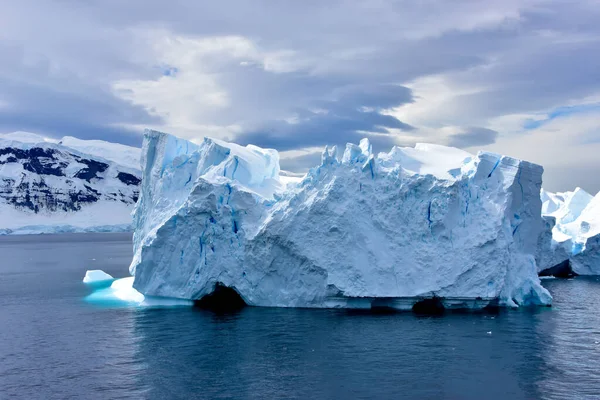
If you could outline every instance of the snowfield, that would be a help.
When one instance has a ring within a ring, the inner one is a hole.
[[[278,152],[251,146],[244,147],[207,138],[199,145],[159,132],[146,130],[142,152],[142,186],[134,214],[134,257],[129,271],[135,276],[133,287],[145,295],[196,300],[224,287],[234,291],[249,305],[285,307],[410,308],[420,300],[434,297],[450,308],[476,308],[497,304],[504,306],[549,305],[552,297],[540,284],[535,256],[543,226],[540,194],[543,169],[538,165],[484,151],[475,156],[454,148],[425,144],[409,148],[394,147],[389,153],[373,154],[368,140],[347,145],[340,159],[335,148],[324,150],[321,163],[301,179],[280,174]]]

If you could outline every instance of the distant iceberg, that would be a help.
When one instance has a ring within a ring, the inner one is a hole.
[[[484,151],[475,156],[458,149],[421,143],[412,148],[395,147],[388,153],[373,154],[369,140],[363,139],[359,145],[348,144],[340,159],[335,148],[325,148],[321,163],[301,179],[280,173],[278,152],[253,146],[245,147],[208,138],[198,145],[161,132],[146,130],[142,152],[143,177],[140,197],[134,212],[134,257],[129,271],[135,276],[133,287],[146,295],[198,300],[225,289],[238,295],[247,305],[286,307],[322,307],[411,309],[432,300],[447,308],[479,308],[488,305],[515,306],[551,304],[551,295],[540,285],[535,258],[537,239],[543,227],[540,196],[542,168],[537,165]]]
[[[538,268],[541,272],[554,270],[559,273],[574,273],[578,275],[600,275],[600,192],[594,197],[580,188],[576,188],[573,192],[553,193],[542,190],[541,197],[543,205],[542,211],[545,227],[538,244],[537,256]]]
[[[7,235],[44,234],[80,233],[109,233],[130,232],[133,230],[131,222],[127,224],[103,225],[82,226],[66,225],[57,224],[55,225],[27,225],[11,229],[9,228],[0,229],[0,235]],[[85,218],[80,218],[81,222],[85,223]]]

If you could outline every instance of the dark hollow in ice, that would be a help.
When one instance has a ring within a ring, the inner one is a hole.
[[[542,270],[539,274],[540,277],[545,276],[553,276],[557,278],[571,278],[578,275],[573,271],[570,262],[568,259],[552,267]]]
[[[385,314],[396,313],[399,311],[392,306],[393,300],[389,298],[376,298],[371,303],[371,307],[370,311],[375,314]]]
[[[431,298],[427,298],[419,301],[414,304],[412,308],[412,311],[417,314],[438,315],[445,313],[445,308],[442,301],[440,297],[433,297]]]
[[[234,288],[228,287],[219,282],[216,283],[213,291],[200,299],[195,301],[195,305],[200,308],[207,309],[219,312],[226,312],[235,311],[243,308],[246,304],[239,294]]]

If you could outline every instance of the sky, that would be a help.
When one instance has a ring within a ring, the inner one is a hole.
[[[498,152],[544,165],[544,188],[553,191],[565,191],[580,186],[594,195],[600,188],[600,84],[600,1],[522,0],[454,1],[254,0],[186,1],[131,0],[19,0],[0,4],[0,132],[27,131],[58,138],[69,134],[84,139],[100,139],[139,146],[146,126],[197,141],[204,136],[279,149],[283,168],[302,172],[317,163],[324,145],[342,145],[368,137],[376,151],[389,151],[392,145],[411,146],[420,141],[455,146],[474,153],[481,150]]]

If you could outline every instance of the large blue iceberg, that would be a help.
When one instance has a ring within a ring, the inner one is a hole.
[[[552,296],[540,285],[535,258],[537,241],[543,227],[540,193],[543,168],[537,165],[484,151],[475,156],[461,150],[437,145],[419,144],[412,148],[395,147],[388,153],[373,154],[369,140],[363,139],[359,145],[348,144],[339,158],[335,148],[325,148],[321,163],[300,179],[280,172],[278,152],[253,146],[245,147],[208,138],[198,145],[158,131],[146,130],[142,153],[143,184],[134,215],[134,257],[129,271],[135,276],[134,287],[145,295],[197,300],[212,293],[218,286],[233,289],[248,305],[286,307],[409,308],[422,299],[437,298],[448,308],[477,308],[496,304],[504,306],[550,305]]]

